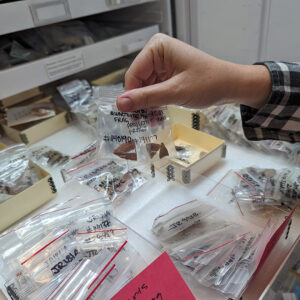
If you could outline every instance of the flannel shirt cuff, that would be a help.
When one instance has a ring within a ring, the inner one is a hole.
[[[272,90],[271,94],[266,104],[258,110],[241,104],[241,114],[243,127],[245,135],[249,140],[264,140],[268,139],[273,140],[279,140],[291,142],[300,142],[300,63],[269,62],[260,62],[255,64],[265,65],[269,70],[271,76]]]

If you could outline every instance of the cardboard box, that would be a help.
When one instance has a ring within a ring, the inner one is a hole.
[[[9,107],[24,101],[37,96],[42,95],[42,93],[38,87],[31,89],[15,95],[6,98],[0,99],[0,108],[4,108]]]
[[[40,180],[20,193],[14,196],[0,204],[0,232],[4,230],[25,216],[49,201],[55,197],[57,191],[54,183],[50,174],[40,167],[34,163],[30,161],[30,165],[39,173]]]
[[[68,126],[69,120],[68,116],[66,111],[60,108],[55,107],[56,115],[47,119],[42,120],[37,123],[31,124],[33,123],[24,124],[12,127],[7,126],[4,120],[1,121],[2,128],[5,134],[11,139],[16,142],[21,142],[30,145],[58,131]],[[39,100],[34,103],[51,102],[51,96],[44,98]]]
[[[187,127],[192,128],[199,130],[203,129],[207,121],[207,119],[205,115],[198,110],[194,109],[190,109],[179,106],[171,105],[168,106],[168,111],[173,125],[174,124],[181,124]]]
[[[226,155],[226,145],[224,141],[220,139],[200,131],[188,127],[181,124],[173,124],[172,129],[174,138],[175,146],[183,148],[192,153],[188,159],[169,159],[168,162],[163,165],[155,164],[155,167],[165,174],[166,174],[169,180],[176,180],[182,183],[186,184],[190,183],[194,180],[201,174],[217,163],[220,159]]]
[[[111,73],[107,75],[101,77],[91,82],[93,86],[94,85],[99,86],[116,84],[120,83],[124,81],[125,74],[127,70],[127,68],[123,68],[123,69],[118,70]]]

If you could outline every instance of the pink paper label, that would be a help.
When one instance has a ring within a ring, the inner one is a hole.
[[[113,297],[111,300],[143,300],[141,299],[156,300],[195,300],[195,298],[179,273],[175,266],[166,252],[165,252],[160,256],[143,271],[138,275]]]

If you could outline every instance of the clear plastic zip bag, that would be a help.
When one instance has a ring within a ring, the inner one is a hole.
[[[18,282],[11,281],[9,284],[11,288],[14,287],[15,293],[17,295],[22,299],[30,300],[51,299],[57,299],[56,296],[62,294],[66,297],[62,299],[69,299],[65,293],[67,292],[70,296],[75,297],[74,293],[76,289],[74,291],[74,274],[81,282],[80,283],[84,282],[89,276],[92,271],[85,267],[90,262],[88,259],[84,258],[77,262],[70,268],[66,270],[66,272],[58,274],[54,279],[40,286],[36,286],[33,288],[23,291],[18,284]],[[71,286],[73,290],[69,291]],[[78,296],[81,296],[80,292]],[[82,299],[81,297],[77,299]]]
[[[47,299],[56,299],[56,300],[60,299],[64,300],[79,299],[84,299],[88,289],[93,280],[96,276],[96,270],[95,266],[91,266],[92,264],[89,259],[83,258],[66,276],[61,283],[54,288],[50,293]]]
[[[55,287],[52,291],[49,297],[49,300],[52,299],[58,300],[59,299],[86,299],[88,295],[92,290],[92,287],[98,278],[97,278],[101,271],[104,273],[105,267],[109,263],[108,258],[110,256],[110,252],[105,248],[101,253],[92,259],[84,258],[74,267],[65,277],[60,284]]]
[[[127,228],[125,227],[114,219],[107,215],[103,218],[102,218],[96,222],[88,224],[88,226],[81,226],[81,230],[78,231],[76,237],[77,242],[81,245],[82,253],[85,256],[90,258],[96,255],[104,249],[109,248],[119,248],[127,239]]]
[[[86,234],[93,232],[102,232],[108,231],[113,228],[114,228],[114,224],[113,220],[111,216],[111,212],[109,207],[102,207],[83,215],[77,217],[74,214],[71,219],[68,223],[72,237],[75,238],[77,237],[79,233]]]
[[[273,191],[272,197],[280,201],[285,205],[290,208],[294,207],[298,200],[300,196],[300,168],[285,168],[277,171],[277,176],[274,182],[274,191],[273,189],[272,182],[269,183],[270,187],[269,189]]]
[[[108,197],[115,205],[121,202],[129,195],[146,183],[147,181],[146,175],[135,168],[130,168],[126,162],[116,162],[112,160],[108,161],[103,160],[101,161],[92,161],[67,172],[67,175],[71,176],[82,184],[85,184],[103,195]]]
[[[67,202],[68,203],[62,203],[54,205],[50,207],[46,210],[39,213],[22,223],[11,231],[18,237],[20,241],[26,245],[32,245],[37,242],[49,232],[53,229],[53,224],[59,220],[60,216],[59,213],[64,214],[65,218],[67,216],[66,211],[71,208],[72,208],[71,204]],[[73,198],[68,200],[74,200]],[[53,218],[57,217],[56,220]],[[1,238],[0,241],[1,244]]]
[[[295,205],[300,194],[300,183],[299,179],[300,172],[299,168],[270,169],[266,169],[253,167],[249,167],[238,170],[230,170],[216,185],[212,191],[211,196],[218,197],[218,185],[223,184],[231,188],[231,193],[226,196],[228,202],[238,205],[242,213],[249,208],[252,210],[264,209],[264,208],[283,205],[291,209]]]
[[[184,265],[194,268],[198,263],[198,257],[200,256],[204,257],[203,255],[210,252],[209,249],[214,249],[216,245],[223,245],[227,241],[233,241],[237,239],[241,232],[239,226],[231,224],[222,228],[217,228],[216,230],[210,225],[214,224],[212,219],[206,226],[205,224],[206,231],[201,233],[197,236],[193,236],[187,235],[181,240],[181,242],[174,245],[173,241],[171,239],[171,243],[166,244],[165,247],[170,253],[173,256],[177,259],[184,261]],[[221,253],[217,251],[216,254]],[[215,249],[217,250],[222,247]]]
[[[190,164],[197,159],[200,158],[204,157],[207,153],[208,152],[202,151],[198,151],[200,150],[196,147],[192,145],[189,145],[185,143],[176,143],[175,147],[177,154],[177,155],[176,159],[187,164]]]
[[[237,106],[229,104],[230,105],[223,105],[212,107],[202,110],[202,113],[206,115],[207,121],[203,129],[209,133],[219,137],[223,139],[225,138],[236,144],[250,147],[260,151],[267,152],[271,152],[267,144],[269,142],[263,141],[255,142],[247,140],[244,134],[242,124],[240,113],[240,108]]]
[[[65,182],[69,181],[72,177],[72,175],[73,171],[93,161],[96,161],[96,141],[94,141],[86,147],[79,153],[75,155],[65,164],[61,170],[61,174]]]
[[[210,214],[214,212],[215,209],[211,206],[201,203],[197,200],[193,200],[180,206],[174,208],[166,213],[155,218],[152,228],[153,233],[157,236],[158,239],[162,241],[168,239],[181,232],[189,227],[201,222],[202,218],[206,217]]]
[[[22,241],[20,240],[15,231],[9,231],[0,235],[0,264],[5,261],[15,253],[19,251],[22,251],[24,245]]]
[[[110,218],[111,209],[108,198],[102,197],[88,201],[83,202],[82,198],[77,204],[76,199],[80,197],[74,197],[63,203],[57,204],[42,212],[34,216],[24,223],[0,236],[0,248],[7,249],[6,240],[13,239],[9,236],[14,235],[22,244],[31,245],[38,241],[56,226],[67,227],[71,230],[68,236],[72,235],[75,236],[79,229],[82,230],[88,229],[92,224],[96,227],[95,223],[99,220],[102,220]],[[82,229],[83,224],[87,225]],[[76,230],[74,234],[73,230]],[[7,250],[11,252],[11,249]]]
[[[71,270],[65,275],[63,279],[55,288],[51,287],[51,291],[48,299],[79,299],[96,299],[100,298],[105,300],[109,299],[140,272],[146,265],[145,263],[136,251],[129,245],[127,241],[124,241],[118,248],[104,248],[95,256],[91,258],[84,258]]]
[[[126,241],[118,248],[109,250],[111,253],[109,257],[107,257],[108,261],[98,274],[91,287],[88,296],[92,299],[98,299],[109,300],[114,295],[123,287],[128,283],[147,266],[142,258],[136,250]],[[99,257],[97,255],[95,258]],[[99,273],[101,276],[100,278]]]
[[[244,289],[251,278],[259,263],[261,250],[266,244],[269,239],[265,239],[263,246],[257,243],[260,235],[250,232],[241,226],[233,225],[220,230],[212,232],[196,239],[190,240],[174,249],[170,250],[170,254],[175,260],[181,271],[192,277],[202,285],[215,289],[232,297],[238,297]],[[237,280],[233,278],[239,278],[238,285],[230,287],[229,282]]]
[[[248,256],[249,249],[255,241],[257,237],[253,234],[248,234],[250,235],[245,235],[234,242],[225,250],[221,251],[221,255],[216,259],[210,268],[207,268],[206,272],[203,272],[202,276],[198,279],[203,285],[208,286],[213,286],[218,289],[221,286],[225,284],[235,271],[235,269],[240,260],[244,259],[244,255]],[[195,267],[195,272],[197,272],[199,268]],[[254,260],[252,263],[254,264]]]
[[[108,229],[97,232],[93,232],[79,233],[77,240],[81,245],[82,253],[85,257],[91,258],[97,255],[101,251],[106,248],[110,248],[110,249],[119,247],[126,240],[127,236],[126,232],[126,228],[117,228],[113,229]]]
[[[70,158],[69,156],[58,151],[50,147],[46,146],[36,146],[36,147],[30,149],[30,157],[33,161],[37,163],[45,166],[54,167],[63,165],[68,162]]]
[[[274,182],[274,176],[277,172],[273,169],[260,169],[260,170],[253,168],[247,168],[239,170],[233,171],[232,175],[236,177],[237,183],[234,188],[233,195],[240,204],[244,201],[251,203],[253,209],[258,209],[264,206],[269,205],[277,205],[276,200],[271,197],[273,193],[271,189]]]
[[[59,277],[75,263],[82,258],[78,246],[75,242],[71,242],[66,237],[68,230],[56,230],[44,235],[40,235],[38,240],[30,240],[23,242],[23,247],[11,252],[4,262],[7,267],[7,272],[5,276],[7,283],[6,285],[8,289],[13,289],[15,294],[21,299],[26,299],[27,296],[36,291],[42,286],[49,283]]]
[[[93,87],[85,80],[80,80],[76,79],[57,87],[60,94],[75,117],[81,124],[85,124],[92,127],[96,129],[97,119],[97,102],[99,99],[99,87]]]
[[[234,270],[230,273],[225,276],[223,281],[219,283],[218,289],[222,292],[230,295],[234,298],[238,298],[242,293],[250,279],[258,268],[263,260],[263,256],[267,245],[270,240],[273,236],[275,230],[274,223],[272,226],[270,218],[262,231],[261,229],[260,232],[255,234],[249,234],[247,242],[244,246],[242,255],[234,266]]]
[[[0,243],[1,255],[6,265],[13,268],[13,276],[18,273],[23,274],[22,265],[18,263],[15,263],[15,258],[22,256],[26,252],[31,251],[35,245],[38,245],[50,235],[51,236],[55,227],[62,228],[66,228],[66,232],[64,235],[64,243],[74,243],[77,232],[88,230],[91,228],[98,228],[102,226],[106,228],[114,228],[110,216],[110,206],[104,203],[107,201],[102,202],[103,199],[96,199],[94,200],[85,202],[73,205],[74,206],[66,206],[65,204],[57,205],[33,217],[27,222],[8,232],[2,236],[0,236]],[[57,241],[55,245],[57,247]]]
[[[116,106],[116,98],[121,92],[107,91],[102,94],[101,102],[99,104],[98,127],[98,160],[104,160],[108,159],[117,160],[123,160],[138,161],[143,164],[151,163],[167,157],[176,157],[176,152],[173,140],[171,125],[171,121],[166,107],[155,108],[127,113],[123,113],[118,110]]]
[[[36,243],[40,241],[44,237],[47,232],[40,222],[40,220],[32,218],[20,224],[16,227],[9,230],[0,235],[0,259],[2,258],[5,263],[9,265],[11,262],[15,263],[15,258],[25,251],[29,249]],[[17,268],[22,267],[19,265],[17,265]]]
[[[264,141],[262,142],[267,143],[267,147],[273,152],[277,155],[281,155],[294,165],[295,165],[299,166],[300,162],[300,147],[299,143],[295,143],[293,144],[288,142],[280,141]]]
[[[79,245],[75,242],[71,242],[67,239],[65,237],[69,230],[58,230],[58,231],[50,233],[38,243],[24,253],[17,257],[17,261],[21,264],[23,271],[23,276],[28,277],[37,285],[41,285],[49,282],[59,274],[65,271],[81,259]]]
[[[81,106],[90,104],[90,100],[92,93],[93,92],[91,87],[87,81],[85,80],[74,80],[57,87],[58,90],[60,94],[63,98],[69,107],[72,112],[75,112],[79,111],[79,107]]]
[[[21,144],[11,146],[0,151],[0,203],[21,192],[32,185],[39,180],[39,174],[35,170],[30,164],[28,157],[28,152],[26,146]]]
[[[122,91],[122,85],[100,86],[92,86],[85,80],[74,80],[72,81],[57,87],[58,91],[65,101],[71,111],[81,123],[85,123],[95,129],[97,128],[98,104],[101,100],[103,95],[108,91],[113,92],[118,91]]]
[[[242,283],[246,283],[255,271],[257,266],[256,249],[251,249],[251,244],[249,249],[246,248],[250,246],[246,246],[244,249],[243,254],[238,260],[236,258],[234,261],[234,267],[232,267],[230,272],[224,276],[224,278],[218,282],[218,287],[221,292],[227,294],[229,293],[236,296],[241,294],[245,287]],[[249,244],[250,239],[247,243]]]
[[[13,40],[11,46],[11,48],[9,54],[11,58],[15,58],[16,59],[20,62],[27,62],[35,60],[43,57],[43,55],[29,48],[27,48],[25,47],[15,40]]]
[[[109,201],[105,198],[96,199],[90,203],[83,203],[75,207],[63,207],[59,209],[43,214],[39,217],[43,226],[46,228],[52,228],[55,226],[59,226],[64,228],[68,228],[69,232],[67,233],[66,237],[70,239],[74,239],[78,231],[79,232],[87,231],[91,228],[105,225],[110,226],[110,206],[106,203]]]

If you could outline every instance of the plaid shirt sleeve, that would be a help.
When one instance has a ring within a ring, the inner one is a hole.
[[[242,122],[245,135],[249,140],[267,140],[265,139],[286,141],[294,143],[300,141],[300,63],[291,63],[266,61],[255,64],[265,65],[269,69],[271,76],[272,88],[272,92],[266,104],[258,110],[241,104],[241,110]]]

